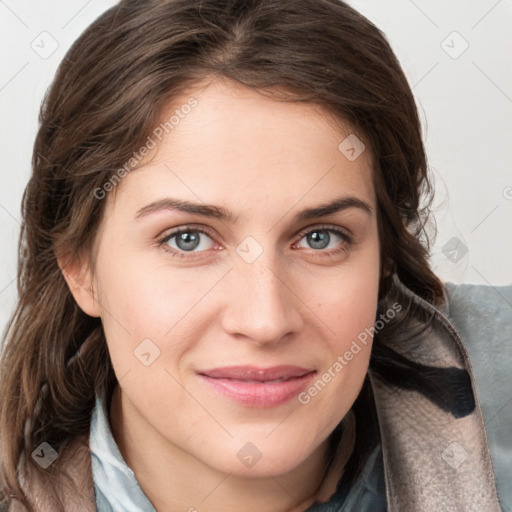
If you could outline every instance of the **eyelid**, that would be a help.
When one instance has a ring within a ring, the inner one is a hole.
[[[294,238],[298,238],[291,246],[296,246],[304,236],[314,231],[322,231],[322,230],[334,232],[340,236],[345,241],[340,245],[345,246],[353,243],[353,236],[347,229],[336,225],[328,224],[314,224],[301,229]],[[207,235],[215,243],[219,245],[210,228],[202,225],[187,224],[182,226],[166,230],[161,235],[157,237],[158,246],[163,247],[171,239],[180,233],[190,231],[195,231]],[[181,251],[170,247],[164,248],[166,251],[170,252],[175,256],[186,258],[192,258],[197,254],[209,252],[207,250],[195,252]],[[340,250],[339,248],[328,250],[310,250],[320,255],[328,256]]]
[[[353,242],[353,236],[351,232],[347,229],[341,227],[337,225],[327,224],[315,224],[302,229],[296,236],[300,239],[311,232],[317,230],[319,231],[324,230],[329,231],[333,231],[340,234],[345,238],[347,242]]]
[[[191,224],[187,224],[182,226],[174,228],[168,229],[163,232],[157,237],[157,241],[159,245],[163,244],[168,241],[172,238],[180,233],[190,231],[195,231],[199,232],[208,236],[216,243],[215,237],[212,230],[204,226],[197,225]]]
[[[196,230],[207,235],[214,240],[215,236],[210,228],[201,225],[187,224],[182,226],[168,229],[161,233],[156,239],[160,242],[171,238],[175,235],[188,230]],[[314,224],[301,229],[295,236],[301,238],[312,231],[317,230],[331,230],[342,233],[347,239],[352,239],[353,236],[349,230],[333,224]]]

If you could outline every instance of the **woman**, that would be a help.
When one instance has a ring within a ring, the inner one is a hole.
[[[511,462],[494,455],[505,437],[490,437],[476,392],[486,395],[489,382],[478,380],[467,353],[481,342],[466,320],[493,308],[495,324],[486,326],[503,352],[492,360],[496,378],[504,377],[510,315],[500,311],[493,290],[445,285],[430,270],[424,229],[428,214],[419,204],[430,193],[425,155],[415,102],[401,68],[381,31],[347,5],[333,0],[227,2],[175,0],[166,2],[125,1],[105,13],[78,39],[63,61],[44,104],[33,156],[33,175],[25,193],[19,276],[20,299],[3,347],[0,408],[2,489],[6,510],[195,511],[248,511],[475,510],[497,511],[509,505],[505,477]]]

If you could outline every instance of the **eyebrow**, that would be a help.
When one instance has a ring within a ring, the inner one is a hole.
[[[207,217],[216,218],[229,222],[235,223],[238,217],[234,215],[234,213],[222,207],[201,203],[197,203],[185,200],[170,198],[166,198],[152,203],[142,208],[137,212],[136,217],[138,219],[158,211],[165,210],[174,210],[186,213],[196,214]]]
[[[211,218],[216,218],[231,223],[236,223],[240,215],[219,206],[172,198],[166,198],[154,202],[140,209],[136,214],[136,219],[142,218],[156,212],[164,210],[176,211],[198,215]],[[373,209],[368,203],[356,197],[351,196],[337,198],[329,202],[318,206],[305,209],[295,215],[294,221],[299,222],[328,215],[352,208],[357,208],[368,214],[372,213]]]
[[[370,215],[374,209],[366,202],[356,197],[348,196],[350,197],[341,197],[322,205],[316,207],[308,208],[298,213],[294,218],[295,221],[302,221],[324,216],[348,209],[353,208],[357,208]]]

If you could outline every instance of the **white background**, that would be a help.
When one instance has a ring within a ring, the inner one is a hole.
[[[406,73],[419,105],[431,170],[435,178],[436,193],[435,216],[438,228],[437,241],[433,248],[432,264],[438,274],[446,281],[496,285],[512,283],[512,54],[512,0],[428,0],[351,0],[351,4],[377,25],[386,34]],[[72,43],[95,18],[116,2],[103,0],[0,0],[0,136],[1,146],[0,227],[0,331],[4,327],[14,307],[16,298],[16,249],[19,230],[21,197],[29,176],[32,146],[36,132],[39,106],[59,63]]]

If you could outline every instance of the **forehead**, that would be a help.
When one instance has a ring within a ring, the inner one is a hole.
[[[217,80],[197,85],[172,101],[161,113],[159,125],[153,130],[154,147],[140,165],[122,180],[115,195],[137,202],[153,199],[161,193],[197,200],[202,199],[210,203],[232,201],[241,207],[268,201],[283,201],[290,206],[299,199],[325,198],[326,193],[346,193],[363,195],[368,202],[374,202],[371,157],[348,124],[313,104],[281,101],[264,96],[256,91],[229,80]]]

